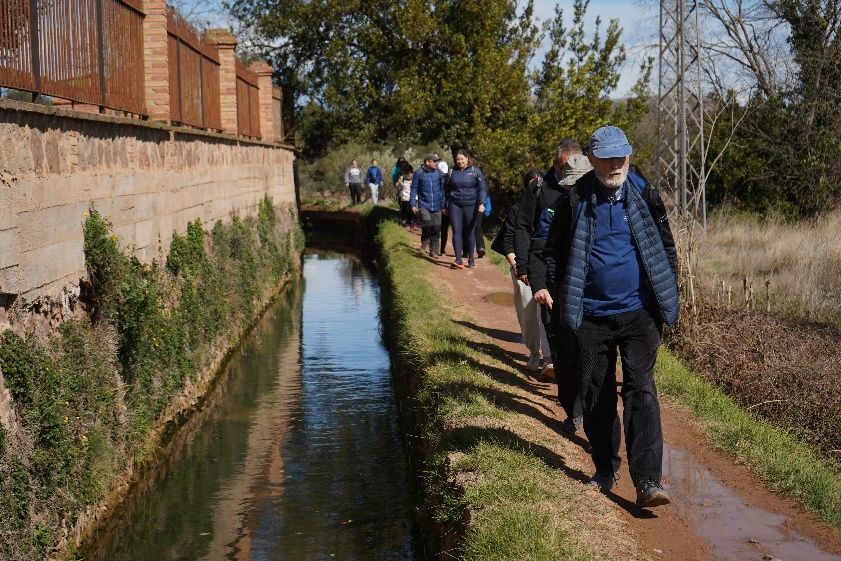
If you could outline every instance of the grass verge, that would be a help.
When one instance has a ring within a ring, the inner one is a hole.
[[[490,338],[467,326],[471,321],[432,277],[430,268],[416,255],[414,239],[394,222],[381,222],[376,236],[382,257],[386,337],[392,350],[405,433],[412,435],[411,460],[419,479],[428,557],[473,560],[514,560],[523,561],[612,558],[622,546],[623,536],[615,535],[615,541],[592,538],[592,532],[617,532],[600,526],[614,524],[613,513],[598,500],[580,500],[587,490],[575,480],[584,476],[568,467],[557,448],[556,432],[545,428],[554,421],[534,399],[534,388]],[[625,549],[618,557],[633,558]]]
[[[811,448],[797,441],[783,431],[755,417],[740,407],[730,398],[691,372],[667,349],[661,347],[656,369],[658,387],[660,391],[686,407],[707,425],[709,438],[714,444],[746,464],[772,489],[797,498],[807,507],[836,528],[841,529],[841,474],[825,464]]]

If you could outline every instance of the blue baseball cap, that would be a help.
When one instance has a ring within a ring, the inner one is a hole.
[[[630,156],[632,153],[632,148],[625,134],[622,130],[615,126],[607,125],[598,129],[591,135],[589,143],[589,151],[598,158],[604,159]]]

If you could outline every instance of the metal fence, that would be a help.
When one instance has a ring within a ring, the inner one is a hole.
[[[143,0],[0,0],[0,86],[33,93],[33,98],[44,96],[121,111],[140,116],[147,115],[144,78],[145,60]],[[169,68],[168,92],[170,104],[169,118],[172,122],[206,129],[223,130],[220,83],[222,65],[216,46],[204,41],[190,24],[174,10],[169,10],[166,25]],[[257,139],[262,138],[258,75],[235,58],[237,134]],[[289,141],[292,128],[292,97],[276,86],[272,92],[272,122],[274,137],[278,142]]]
[[[0,0],[0,85],[31,92],[37,96],[48,95],[141,115],[145,114],[143,52],[143,16],[141,0]]]
[[[255,138],[260,138],[260,123],[258,85],[258,78],[256,74],[248,69],[238,58],[235,64],[236,74],[237,120],[239,135]]]
[[[218,54],[215,48],[203,41],[189,23],[173,10],[169,10],[167,25],[168,36],[170,87],[170,117],[173,122],[211,129],[221,130],[220,78],[220,67]]]

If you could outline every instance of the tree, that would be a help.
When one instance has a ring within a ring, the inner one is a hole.
[[[352,136],[385,139],[409,130],[422,142],[439,139],[453,145],[468,145],[476,127],[492,118],[507,120],[512,107],[528,102],[528,84],[524,72],[537,44],[537,32],[532,23],[532,8],[529,2],[518,16],[516,0],[437,0],[371,1],[298,0],[242,0],[231,7],[235,16],[244,22],[249,44],[274,62],[279,81],[294,86],[299,96],[310,100],[332,116],[332,128],[338,140]]]
[[[640,68],[640,76],[627,99],[618,102],[613,99],[620,77],[620,70],[626,59],[626,50],[620,42],[622,30],[617,19],[609,21],[603,39],[601,21],[597,18],[592,38],[588,40],[583,24],[590,0],[575,0],[571,27],[565,28],[563,10],[557,5],[554,18],[546,27],[552,43],[535,78],[535,111],[529,127],[536,132],[533,150],[549,157],[558,141],[565,136],[585,141],[591,132],[600,126],[610,123],[630,131],[648,111],[649,85],[653,60],[647,59]]]
[[[708,21],[717,22],[721,40],[705,42],[705,54],[712,55],[706,67],[715,115],[740,116],[729,120],[732,126],[710,131],[712,152],[720,161],[719,169],[711,173],[707,188],[710,201],[734,203],[750,210],[776,209],[790,216],[814,215],[834,207],[841,192],[841,170],[836,162],[841,146],[841,40],[839,34],[841,3],[835,0],[776,0],[765,2],[749,2],[745,0],[704,0]],[[741,93],[724,93],[727,64],[741,68],[751,80],[741,84]],[[781,39],[787,36],[788,49],[781,51]],[[778,69],[790,70],[782,75]]]
[[[784,24],[769,8],[767,2],[760,0],[703,0],[700,4],[702,16],[701,38],[703,55],[703,70],[709,85],[717,96],[725,97],[728,90],[744,91],[757,89],[765,97],[775,95],[785,83],[787,77],[785,73],[788,68],[784,46]]]
[[[546,165],[558,140],[567,135],[584,140],[597,126],[610,122],[629,129],[647,110],[647,89],[652,63],[648,60],[630,98],[619,103],[612,100],[625,58],[618,21],[610,21],[603,39],[599,21],[594,36],[586,38],[584,23],[588,1],[577,0],[571,29],[564,29],[562,12],[557,8],[555,20],[546,28],[553,42],[541,71],[534,73],[529,68],[542,35],[535,21],[532,1],[522,5],[516,0],[320,0],[239,0],[231,8],[235,17],[243,22],[245,43],[273,61],[278,81],[294,87],[304,107],[296,123],[306,156],[316,157],[333,145],[350,141],[441,143],[453,149],[466,148],[480,158],[487,178],[496,192],[519,193],[520,176],[528,165]]]

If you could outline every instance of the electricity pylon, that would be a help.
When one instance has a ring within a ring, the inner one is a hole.
[[[657,113],[658,125],[656,152],[657,183],[662,192],[672,200],[672,207],[680,216],[693,218],[701,222],[706,230],[704,111],[701,81],[701,64],[700,31],[698,23],[700,0],[660,0],[659,80]]]

